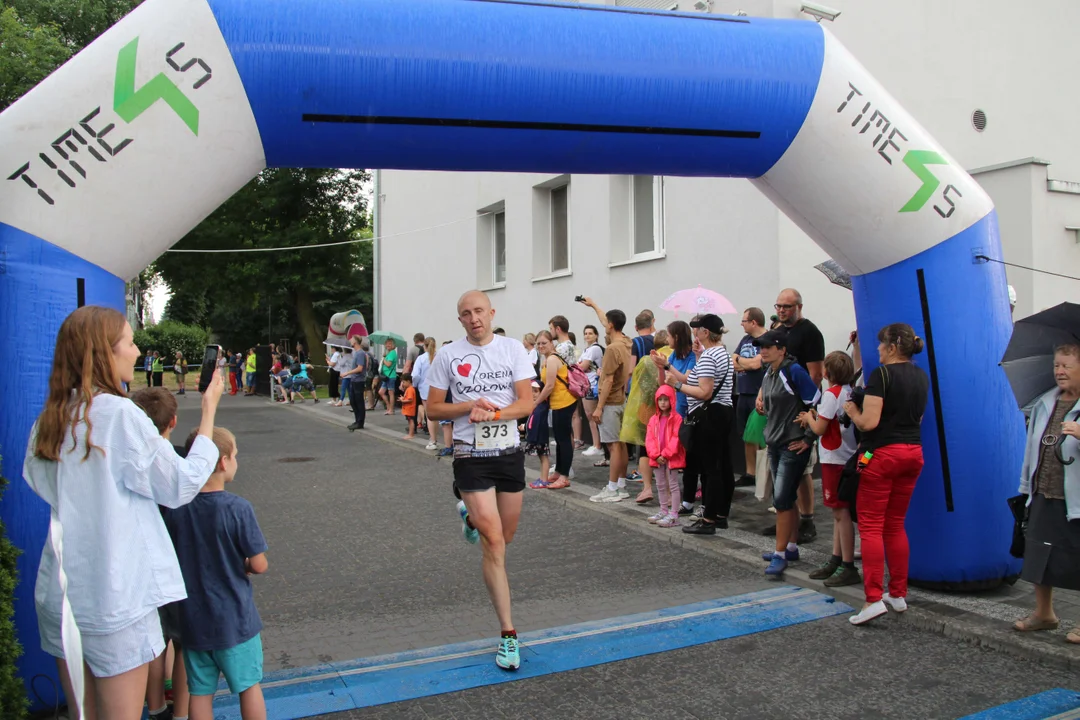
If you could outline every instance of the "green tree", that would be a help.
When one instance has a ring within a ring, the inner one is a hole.
[[[27,700],[24,686],[17,674],[16,661],[22,654],[22,649],[17,639],[13,619],[14,614],[13,599],[14,590],[18,581],[16,561],[20,551],[8,540],[2,521],[0,524],[0,717],[15,720],[24,717],[27,707]],[[0,475],[0,496],[8,482]]]
[[[322,361],[322,344],[331,314],[354,308],[371,317],[371,243],[353,241],[364,237],[368,224],[363,186],[370,176],[364,171],[269,169],[255,178],[179,242],[175,249],[236,249],[250,252],[211,254],[167,253],[155,262],[154,269],[173,292],[165,316],[178,321],[209,326],[221,344],[236,348],[249,346],[257,341],[276,342],[279,338],[303,338],[317,364]],[[334,244],[344,244],[307,250],[261,252],[256,249]]]
[[[0,110],[4,109],[39,83],[72,55],[72,48],[62,40],[59,29],[52,25],[39,25],[32,19],[25,19],[14,7],[8,6],[0,10]]]

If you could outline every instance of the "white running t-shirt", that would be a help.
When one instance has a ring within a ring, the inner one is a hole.
[[[454,403],[483,398],[500,408],[506,408],[518,399],[513,383],[524,380],[532,380],[535,376],[535,369],[529,361],[527,352],[520,341],[494,334],[490,343],[482,346],[474,345],[464,337],[439,349],[427,378],[429,387],[450,391]],[[453,440],[473,444],[475,437],[475,427],[467,414],[454,420]]]

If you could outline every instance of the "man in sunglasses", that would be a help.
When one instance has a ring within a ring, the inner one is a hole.
[[[796,289],[788,288],[780,292],[774,306],[778,320],[787,330],[787,354],[806,369],[815,385],[820,387],[824,370],[825,346],[823,335],[814,323],[802,316],[803,304],[802,296]],[[800,513],[799,543],[811,542],[818,534],[813,519],[814,507],[814,494],[811,473],[817,460],[815,447],[799,486],[797,505]],[[765,535],[775,535],[775,527],[766,528]]]

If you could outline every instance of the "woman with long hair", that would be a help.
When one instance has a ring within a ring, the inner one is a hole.
[[[429,437],[429,442],[426,447],[429,451],[438,449],[436,438],[436,430],[437,422],[428,420],[426,416],[426,406],[429,390],[428,373],[434,360],[437,346],[434,337],[426,337],[423,343],[423,351],[418,357],[414,364],[412,373],[414,386],[416,387],[420,402],[418,410],[418,422],[422,425],[426,424]]]
[[[548,330],[537,333],[536,347],[541,357],[541,381],[542,389],[536,404],[548,402],[552,413],[552,429],[556,445],[556,460],[554,472],[546,478],[540,478],[547,483],[545,487],[549,489],[562,489],[570,486],[570,474],[573,456],[572,427],[572,416],[577,399],[569,392],[568,379],[568,366],[565,360],[556,352],[554,339]]]
[[[211,440],[216,410],[224,385],[218,372],[203,395],[199,434],[185,459],[162,437],[148,416],[125,396],[121,383],[132,381],[139,352],[123,313],[90,305],[76,310],[62,323],[57,338],[47,400],[31,434],[23,473],[28,484],[51,508],[50,534],[42,553],[34,595],[43,650],[56,657],[64,691],[83,719],[136,720],[141,716],[150,662],[165,649],[157,607],[187,597],[180,569],[157,505],[180,507],[194,498],[214,470],[220,454]]]
[[[586,347],[577,365],[584,371],[589,382],[589,391],[582,400],[585,415],[589,419],[592,442],[591,446],[583,452],[583,456],[597,456],[604,453],[604,448],[600,442],[598,425],[592,418],[592,414],[595,410],[598,402],[598,394],[599,372],[603,357],[604,348],[599,343],[599,334],[597,328],[593,325],[585,325],[583,334]]]

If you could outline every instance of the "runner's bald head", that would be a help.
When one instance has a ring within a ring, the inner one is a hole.
[[[463,309],[481,307],[485,309],[491,309],[490,299],[485,292],[478,290],[471,290],[464,293],[459,299],[457,306],[457,310],[460,316]]]

